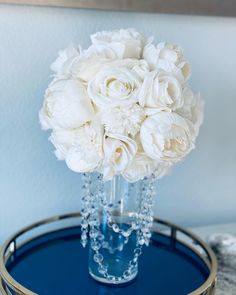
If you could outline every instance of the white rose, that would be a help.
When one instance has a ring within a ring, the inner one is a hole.
[[[144,41],[144,37],[139,33],[132,29],[126,29],[128,30],[120,29],[122,30],[109,31],[105,31],[99,32],[91,36],[92,45],[93,44],[89,50],[93,50],[103,55],[105,50],[105,56],[112,58],[124,59],[125,58],[140,58],[143,49]]]
[[[112,106],[122,106],[129,105],[138,101],[138,93],[141,86],[141,82],[139,78],[129,69],[124,67],[120,68],[111,68],[107,67],[98,72],[94,79],[89,82],[88,87],[88,93],[91,98],[96,105],[101,108],[106,109]]]
[[[54,80],[49,86],[46,92],[43,105],[39,115],[40,121],[43,129],[49,129],[51,128],[56,129],[61,128],[70,129],[79,127],[93,118],[94,114],[94,110],[91,101],[88,96],[85,88],[79,81],[73,80]]]
[[[196,135],[197,136],[199,132],[199,129],[203,121],[203,116],[204,104],[202,100],[199,95],[194,95],[190,88],[188,86],[184,88],[183,93],[184,102],[183,106],[179,109],[176,110],[177,113],[183,117],[184,117],[189,120],[193,123]]]
[[[76,132],[76,137],[74,141],[73,145],[69,150],[66,155],[66,163],[68,167],[72,170],[76,172],[92,172],[99,169],[103,159],[103,129],[101,124],[96,118],[91,122],[86,124],[79,128]]]
[[[75,141],[77,134],[77,129],[56,129],[55,131],[54,129],[49,139],[52,143],[56,149],[55,152],[56,157],[60,160],[65,160],[65,158],[68,152],[73,145]]]
[[[130,165],[133,160],[137,150],[137,146],[134,140],[133,140],[128,137],[120,135],[106,135],[104,139],[104,146],[103,144],[104,151],[103,174],[104,180],[108,180],[112,179],[114,175],[118,175],[123,173],[128,166]]]
[[[161,69],[168,72],[175,74],[180,80],[184,82],[190,77],[191,71],[189,63],[184,59],[183,52],[181,48],[175,45],[168,43],[162,42],[156,46],[151,43],[147,44],[144,48],[143,55],[144,59],[148,62],[152,69]]]
[[[107,67],[115,68],[119,68],[123,67],[128,69],[139,78],[143,79],[149,71],[149,67],[148,63],[144,60],[129,59],[115,60],[111,60],[104,56],[99,56],[95,53],[87,51],[85,51],[77,58],[75,58],[68,69],[70,73],[71,77],[81,80],[85,85],[94,78],[97,73],[104,68],[109,68]]]
[[[89,51],[85,51],[78,57],[74,58],[68,67],[68,71],[69,75],[75,79],[79,79],[83,84],[87,85],[89,81],[93,79],[98,72],[104,68],[112,67],[113,68],[119,68],[124,67],[128,69],[139,78],[143,79],[149,71],[149,67],[148,63],[144,60],[129,59],[115,60],[108,59],[106,56],[100,56],[96,53]]]
[[[58,57],[54,63],[52,63],[51,68],[57,75],[58,76],[63,78],[67,78],[71,77],[71,68],[73,63],[76,58],[80,58],[79,57],[81,53],[81,49],[75,47],[71,45],[64,50],[59,51]]]
[[[122,107],[118,106],[113,108],[109,108],[103,111],[101,115],[102,117],[102,123],[105,125],[105,129],[107,133],[116,134],[130,135],[134,137],[140,130],[141,125],[145,117],[144,109],[137,104],[132,105],[126,107]]]
[[[145,79],[140,91],[139,98],[139,102],[141,106],[147,108],[147,113],[151,112],[155,112],[155,109],[164,110],[174,110],[181,107],[184,101],[182,93],[182,87],[177,78],[172,75],[168,74],[169,73],[153,71],[148,74]]]
[[[140,180],[141,180],[145,177],[149,177],[153,174],[157,179],[160,178],[168,173],[170,167],[169,163],[165,162],[159,162],[152,159],[148,157],[144,154],[136,154],[136,155],[132,163],[128,167],[123,174],[124,178],[130,182],[134,182]]]
[[[143,148],[147,155],[153,159],[161,161],[169,161],[173,162],[181,160],[185,156],[194,148],[195,133],[191,122],[187,120],[175,113],[161,112],[153,116],[147,118],[141,126],[140,137]]]

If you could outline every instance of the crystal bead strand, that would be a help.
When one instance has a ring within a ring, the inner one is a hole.
[[[108,270],[108,266],[103,263],[104,258],[102,254],[99,251],[102,246],[100,242],[98,241],[100,233],[96,230],[95,231],[92,236],[93,243],[91,246],[95,253],[93,257],[94,261],[98,264],[98,272],[103,275],[103,277],[114,283],[116,282],[118,283],[129,278],[137,267],[138,257],[141,255],[142,251],[142,246],[137,244],[137,247],[134,249],[133,254],[134,252],[134,257],[129,261],[128,265],[129,265],[127,269],[123,272],[122,276],[117,276],[109,275]]]
[[[82,230],[81,237],[81,243],[84,248],[87,244],[88,240],[88,233],[89,221],[89,217],[90,211],[89,213],[90,203],[90,198],[91,178],[91,174],[89,173],[85,173],[83,174],[82,175],[82,184],[83,182],[82,191],[82,208],[81,213],[82,217],[81,224],[81,232]]]
[[[104,191],[104,184],[102,180],[102,175],[100,174],[99,173],[95,181],[96,185],[94,188],[94,195],[95,197],[93,201],[95,202],[97,211],[93,213],[93,220],[92,224],[90,221],[90,231],[89,233],[91,246],[92,250],[96,253],[93,256],[94,261],[98,264],[98,270],[100,274],[107,278],[108,276],[107,270],[107,266],[103,263],[103,256],[99,251],[103,244],[105,238],[101,231],[99,227],[100,224],[99,219],[99,210],[106,210],[107,208],[107,204]]]
[[[133,220],[130,226],[127,230],[122,229],[119,225],[112,220],[112,216],[111,211],[115,206],[120,206],[119,200],[117,204],[110,204],[107,206],[106,207],[107,219],[107,223],[110,228],[116,233],[121,235],[126,238],[126,244],[128,241],[128,239],[134,230],[137,230],[137,217],[134,212],[134,222]],[[130,195],[132,194],[132,189],[134,188],[134,184],[132,182],[130,185],[131,194]],[[124,197],[128,198],[129,196],[127,195]]]
[[[142,245],[144,244],[148,246],[151,235],[151,230],[153,223],[153,200],[155,192],[154,184],[155,180],[155,176],[153,174],[152,176],[148,178],[144,178],[141,189],[140,196],[141,200],[139,216],[138,221],[139,219],[139,233],[138,242],[141,246]]]
[[[152,217],[153,213],[152,209],[154,189],[154,177],[144,179],[140,194],[140,210],[138,216],[138,222],[133,222],[130,228],[125,231],[119,228],[118,224],[114,223],[109,224],[116,234],[120,234],[126,237],[124,244],[128,242],[128,238],[133,230],[137,230],[138,239],[137,242],[137,246],[134,250],[134,257],[129,261],[127,270],[125,270],[122,276],[118,277],[109,275],[108,270],[108,266],[103,263],[104,256],[99,252],[100,248],[108,248],[110,253],[114,253],[114,251],[122,251],[124,247],[114,249],[108,245],[110,244],[105,241],[105,237],[101,232],[99,226],[100,226],[99,215],[99,208],[105,211],[108,218],[107,223],[112,221],[110,211],[112,207],[111,204],[107,204],[104,188],[104,184],[101,173],[97,176],[95,182],[91,173],[83,174],[83,194],[82,201],[83,205],[82,214],[82,221],[81,225],[82,229],[81,240],[82,245],[85,247],[87,243],[88,229],[90,226],[89,234],[91,241],[91,247],[95,253],[94,256],[94,260],[98,265],[98,270],[104,277],[113,282],[119,282],[128,278],[137,266],[138,257],[142,254],[142,245],[144,244],[148,245],[151,234],[150,232],[153,219]]]
[[[110,253],[115,253],[113,252],[117,250],[122,251],[121,248],[112,249],[107,242],[104,241],[105,237],[101,232],[98,225],[99,223],[99,216],[95,212],[93,219],[95,223],[90,224],[90,230],[91,246],[95,253],[93,257],[95,262],[98,264],[98,269],[99,273],[112,282],[119,282],[128,278],[132,275],[132,273],[137,266],[138,257],[142,254],[142,245],[144,244],[148,245],[151,234],[150,231],[152,224],[153,219],[152,218],[152,203],[154,191],[154,176],[149,179],[144,179],[141,194],[141,208],[139,214],[140,219],[139,223],[134,226],[136,227],[131,230],[138,229],[137,233],[138,237],[137,246],[134,250],[134,257],[129,261],[127,270],[125,270],[122,276],[118,277],[109,275],[108,270],[108,266],[103,263],[104,258],[99,250],[102,248],[108,248]],[[102,206],[103,210],[106,210],[107,215],[109,216],[109,211],[110,206],[107,204],[104,192],[104,185],[100,174],[97,179],[97,183],[96,190],[93,195],[97,196],[97,200]],[[119,231],[115,231],[118,234],[122,234],[124,237],[124,233],[119,228]],[[114,229],[113,222],[112,227],[113,231]],[[92,201],[96,203],[95,199]]]

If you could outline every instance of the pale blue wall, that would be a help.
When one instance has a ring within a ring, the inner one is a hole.
[[[197,144],[197,148],[182,164],[175,168],[171,176],[160,181],[156,209],[157,215],[184,225],[197,225],[219,222],[236,221],[236,19],[131,13],[104,12],[70,9],[6,6],[0,5],[0,242],[17,229],[35,220],[60,213],[75,211],[80,208],[80,176],[67,169],[64,163],[56,160],[52,152],[52,147],[47,140],[47,134],[41,131],[38,122],[38,111],[41,105],[44,91],[50,79],[49,65],[55,59],[58,50],[73,42],[87,46],[89,42],[89,34],[98,30],[126,27],[133,27],[149,35],[154,35],[157,40],[168,40],[182,45],[188,58],[192,64],[193,73],[191,81],[193,88],[200,91],[206,102],[205,121]]]

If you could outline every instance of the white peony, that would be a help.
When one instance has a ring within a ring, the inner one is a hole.
[[[156,111],[167,110],[174,110],[183,106],[184,100],[182,93],[182,87],[177,78],[165,72],[151,71],[146,77],[140,91],[139,97],[139,101],[140,105],[146,108],[146,113],[152,113]]]
[[[183,91],[183,93],[184,103],[182,107],[176,110],[177,113],[183,117],[191,121],[193,124],[195,130],[196,136],[198,135],[200,127],[203,121],[203,114],[204,104],[200,97],[200,95],[194,95],[190,88],[191,87],[185,87]]]
[[[77,48],[71,45],[64,50],[59,51],[59,55],[57,59],[52,63],[51,68],[56,74],[58,77],[65,78],[70,78],[71,76],[71,69],[72,65],[76,59],[80,57],[81,53],[81,48]]]
[[[77,128],[89,121],[93,118],[94,114],[94,110],[85,88],[79,81],[73,80],[67,80],[59,79],[52,82],[46,92],[44,99],[44,103],[39,115],[40,121],[43,129],[57,129],[63,128],[68,129]]]
[[[138,98],[138,93],[141,86],[141,82],[139,78],[127,68],[123,67],[119,68],[120,67],[114,68],[106,67],[96,74],[93,80],[90,81],[88,85],[88,93],[93,102],[99,107],[103,109],[113,106],[125,106],[137,102]]]
[[[92,53],[92,54],[84,52],[79,58],[74,59],[73,63],[71,65],[70,70],[71,76],[75,79],[79,79],[83,84],[87,86],[88,82],[92,79],[93,79],[96,74],[105,66],[110,62],[105,58],[98,57],[97,55]]]
[[[134,158],[137,151],[137,146],[135,141],[128,137],[120,135],[114,135],[108,134],[110,135],[105,135],[103,147],[104,151],[103,174],[104,180],[109,180],[113,178],[113,176],[118,175],[123,173],[126,169],[132,162]]]
[[[162,161],[166,161],[175,162],[180,160],[190,152],[194,147],[195,134],[193,126],[190,121],[186,120],[177,114],[175,113],[162,112],[157,114],[146,119],[141,127],[140,136],[141,142],[144,150],[149,157],[156,160]]]
[[[102,163],[103,157],[103,130],[102,126],[99,121],[96,119],[90,123],[84,125],[77,130],[76,135],[73,146],[69,150],[66,155],[66,163],[68,167],[72,170],[76,172],[90,172],[95,171],[99,169]]]
[[[49,139],[52,143],[56,149],[55,152],[56,157],[60,160],[65,160],[67,154],[70,149],[73,145],[75,141],[77,134],[77,129],[54,129]]]
[[[123,174],[122,174],[125,179],[130,182],[134,182],[140,180],[141,180],[145,177],[149,177],[153,174],[157,179],[167,174],[170,168],[170,164],[166,162],[159,162],[148,157],[145,154],[141,153],[137,153],[132,163],[128,167]]]
[[[102,115],[102,123],[104,124],[106,132],[108,133],[115,134],[120,134],[128,136],[129,135],[133,137],[140,131],[140,128],[142,123],[145,118],[145,114],[143,108],[141,107],[137,104],[136,104],[131,105],[126,107],[122,107],[118,106],[113,108],[109,108],[103,111],[101,117]]]
[[[143,48],[144,44],[144,36],[132,29],[122,30],[108,31],[104,31],[91,35],[92,46],[88,49],[94,52],[94,51],[103,56],[105,51],[105,56],[111,58],[115,59],[134,58],[139,59],[142,53]]]
[[[51,69],[55,72],[57,78],[68,79],[79,79],[82,83],[86,85],[90,79],[92,79],[97,72],[105,65],[111,61],[104,55],[103,57],[98,55],[96,52],[92,52],[87,50],[78,49],[70,45],[68,48],[59,52],[59,55],[55,62],[51,65]]]
[[[184,58],[182,49],[179,47],[170,43],[162,42],[156,46],[152,43],[148,43],[144,48],[143,55],[144,59],[150,64],[151,69],[156,69],[163,70],[167,72],[171,73],[178,77],[183,82],[187,81],[190,76],[191,72],[190,66],[188,62]]]

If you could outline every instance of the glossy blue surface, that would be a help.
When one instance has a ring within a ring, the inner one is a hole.
[[[184,295],[198,288],[206,279],[209,273],[208,269],[204,262],[189,249],[180,243],[174,243],[170,239],[158,234],[153,234],[152,243],[148,248],[144,248],[143,254],[140,259],[138,276],[136,280],[128,285],[120,287],[113,287],[100,284],[93,280],[88,274],[88,250],[82,248],[79,241],[80,231],[78,227],[58,231],[42,236],[34,240],[17,250],[15,257],[10,258],[6,268],[17,281],[29,289],[41,295],[82,295],[86,294],[93,295],[144,295]]]

